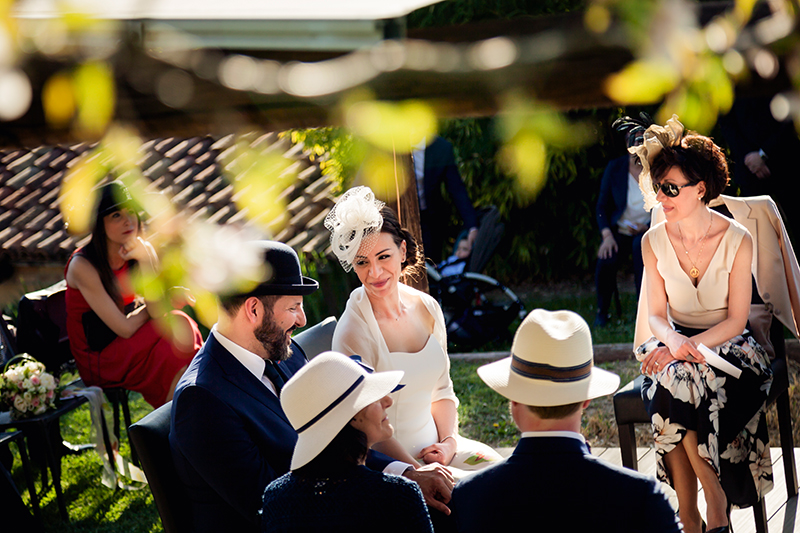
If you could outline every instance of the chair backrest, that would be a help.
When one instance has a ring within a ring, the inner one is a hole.
[[[4,316],[0,316],[0,365],[2,365],[16,355],[15,338],[10,331],[8,325]]]
[[[190,501],[185,488],[179,478],[175,469],[169,444],[170,419],[172,402],[170,401],[147,415],[129,427],[129,435],[136,450],[153,496],[166,533],[182,533],[191,531],[192,517]]]
[[[51,286],[24,295],[19,302],[18,309],[16,343],[17,353],[27,353],[43,363],[50,372],[57,372],[60,366],[73,360],[70,348],[66,325],[66,304],[65,300],[66,282],[63,280]]]
[[[323,352],[331,350],[332,344],[332,338],[337,322],[335,317],[331,316],[322,321],[294,336],[293,339],[303,350],[309,360]]]

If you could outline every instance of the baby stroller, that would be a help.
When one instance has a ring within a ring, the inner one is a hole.
[[[509,289],[494,279],[481,273],[494,252],[505,227],[499,220],[499,211],[493,206],[478,210],[479,228],[471,253],[464,265],[463,272],[451,275],[442,275],[434,264],[426,263],[430,294],[441,304],[446,324],[449,344],[460,350],[473,350],[508,335],[510,325],[518,318],[524,318],[526,311],[520,299]]]

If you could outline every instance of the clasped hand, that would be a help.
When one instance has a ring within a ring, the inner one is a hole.
[[[676,360],[698,363],[705,363],[705,359],[701,352],[697,349],[695,342],[681,334],[675,333],[669,341],[669,346],[661,345],[654,349],[642,360],[641,371],[643,374],[652,375],[667,367],[671,363]]]
[[[120,248],[119,255],[126,261],[135,260],[141,265],[156,267],[155,264],[157,256],[155,250],[152,245],[140,237],[137,236],[124,243]]]
[[[454,438],[448,438],[441,442],[435,443],[422,449],[417,456],[417,459],[421,459],[426,464],[438,463],[446,466],[449,465],[456,453],[456,443]]]
[[[439,464],[429,464],[416,469],[410,468],[403,475],[419,485],[428,506],[438,510],[446,515],[450,515],[450,510],[446,505],[450,500],[455,480],[451,472],[446,468]]]

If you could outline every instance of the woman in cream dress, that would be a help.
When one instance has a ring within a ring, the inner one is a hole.
[[[332,247],[345,271],[354,270],[363,285],[352,292],[333,336],[333,350],[360,357],[377,371],[404,370],[404,388],[392,394],[394,402],[389,411],[390,420],[395,429],[395,438],[378,446],[379,450],[393,457],[416,464],[438,463],[459,470],[476,470],[502,458],[488,446],[459,436],[457,428],[457,399],[450,379],[444,318],[437,302],[427,294],[403,284],[400,280],[401,274],[412,275],[420,271],[424,259],[412,235],[400,225],[394,212],[376,199],[368,187],[355,187],[343,195],[326,219],[326,226],[332,233]]]
[[[772,374],[767,354],[751,335],[748,321],[751,299],[752,237],[743,226],[707,207],[727,186],[728,171],[724,153],[707,137],[691,133],[684,135],[683,127],[674,115],[665,127],[653,125],[646,130],[642,146],[634,148],[643,165],[640,182],[648,209],[660,202],[666,220],[652,227],[643,237],[642,248],[645,267],[648,322],[653,338],[640,346],[636,354],[645,376],[641,391],[653,425],[659,479],[672,485],[677,495],[681,522],[686,533],[727,533],[730,529],[727,511],[732,504],[743,508],[754,504],[773,487],[765,413]],[[707,364],[701,345],[707,346],[737,369],[731,374]],[[701,517],[697,504],[699,480],[706,503],[706,524]]]

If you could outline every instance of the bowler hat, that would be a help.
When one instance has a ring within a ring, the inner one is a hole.
[[[551,311],[537,309],[529,313],[516,332],[509,357],[480,367],[477,372],[487,385],[505,397],[521,404],[543,407],[565,405],[584,401],[613,393],[618,388],[620,379],[617,375],[594,366],[591,334],[587,324],[580,315],[571,311]]]
[[[285,244],[275,241],[262,240],[260,241],[251,241],[251,245],[257,248],[259,252],[263,254],[263,258],[268,267],[269,277],[247,293],[228,295],[229,296],[295,295],[309,295],[318,289],[319,285],[316,280],[302,275],[299,259],[296,252],[290,247]]]

